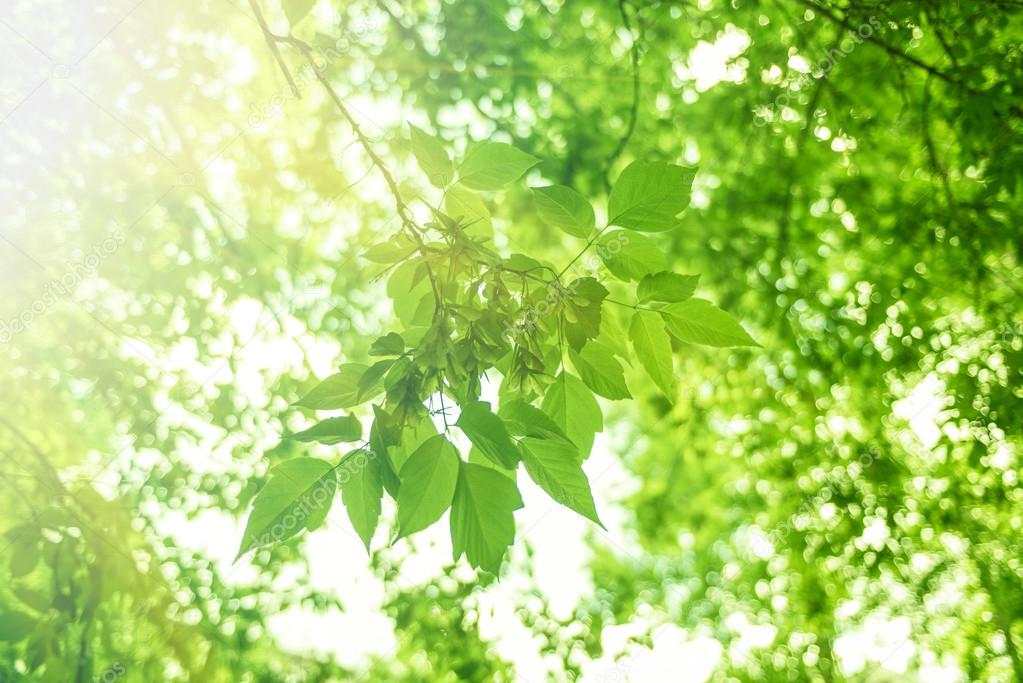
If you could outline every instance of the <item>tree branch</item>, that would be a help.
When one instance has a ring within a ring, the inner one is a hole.
[[[896,58],[903,60],[948,83],[962,88],[975,96],[979,92],[967,84],[940,70],[932,65],[902,51],[872,34],[865,36],[861,36],[865,41],[875,44]],[[828,8],[819,4],[813,0],[798,0],[801,4],[819,13],[833,23],[859,35],[857,28],[844,18],[839,16]]]
[[[267,39],[271,51],[283,74],[292,92],[296,98],[301,98],[300,92],[290,72],[279,51],[275,41]],[[255,0],[249,0],[249,4],[265,36],[269,37],[273,35],[268,26],[259,6]]]
[[[351,127],[360,145],[382,176],[393,198],[397,212],[403,228],[416,243],[421,254],[425,257],[428,251],[420,228],[416,223],[410,209],[402,197],[394,177],[374,149],[368,137],[316,63],[311,45],[291,35],[284,36],[272,33],[261,18],[259,22],[265,38],[278,60],[280,66],[290,83],[294,82],[276,47],[276,43],[285,43],[298,49],[338,110]],[[426,268],[437,305],[437,314],[443,309],[443,300],[437,280],[429,263],[425,263]],[[248,0],[260,19],[261,14],[255,0]]]
[[[638,43],[639,37],[633,30],[625,5],[625,0],[619,0],[618,5],[624,26],[630,34],[631,39],[630,52],[630,57],[632,73],[632,97],[630,109],[629,120],[626,131],[606,160],[604,172],[604,183],[607,190],[611,188],[609,174],[613,164],[624,150],[635,131],[637,125],[640,91],[639,47]]]

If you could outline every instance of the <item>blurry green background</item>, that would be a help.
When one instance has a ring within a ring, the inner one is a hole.
[[[1023,681],[1023,493],[1019,490],[1023,356],[1023,5],[1012,0],[913,1],[701,0],[697,2],[317,0],[299,22],[308,1],[261,4],[273,31],[298,35],[317,47],[322,69],[409,192],[423,184],[409,155],[407,120],[438,132],[460,150],[471,140],[505,140],[545,160],[527,180],[567,183],[596,198],[633,158],[699,164],[693,204],[677,232],[657,236],[675,270],[702,274],[701,289],[744,322],[763,349],[689,349],[682,355],[677,402],[669,406],[640,372],[629,372],[635,403],[608,405],[608,426],[586,466],[608,533],[528,491],[511,562],[500,582],[451,563],[443,528],[367,556],[338,504],[324,528],[232,565],[246,511],[270,464],[310,449],[279,438],[304,422],[288,405],[341,361],[360,358],[392,319],[376,270],[358,254],[397,228],[382,180],[298,54],[281,47],[301,97],[290,91],[245,0],[199,2],[12,0],[0,7],[0,268],[0,681],[804,681]],[[569,238],[538,223],[523,182],[494,205],[498,246],[565,260]]]

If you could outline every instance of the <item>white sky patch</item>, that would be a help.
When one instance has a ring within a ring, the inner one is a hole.
[[[889,618],[885,615],[871,614],[860,627],[844,633],[835,639],[834,650],[842,671],[847,675],[852,676],[868,667],[872,669],[880,667],[896,673],[905,673],[916,651],[916,647],[911,638],[911,624],[908,617]]]
[[[957,665],[954,654],[948,652],[941,656],[929,651],[925,651],[920,654],[919,680],[929,683],[959,683],[967,679]]]
[[[906,397],[893,403],[893,414],[907,421],[912,432],[926,449],[932,448],[941,437],[941,415],[943,408],[945,389],[944,384],[936,374],[930,373],[910,391]]]
[[[746,614],[741,612],[734,612],[725,619],[725,625],[739,636],[730,648],[733,659],[740,661],[745,657],[749,657],[751,652],[756,649],[766,648],[773,642],[777,634],[777,628],[770,624],[756,624],[751,622]]]
[[[810,73],[811,68],[809,63],[800,55],[794,54],[789,57],[787,64],[789,68],[804,74]]]
[[[702,683],[709,679],[723,651],[722,646],[715,639],[705,636],[695,636],[690,632],[672,624],[657,625],[637,617],[631,623],[604,628],[602,643],[607,654],[584,665],[582,680],[597,683],[616,683],[629,681],[639,683]],[[629,642],[629,638],[639,637],[652,630],[652,648],[641,647]]]
[[[695,82],[696,91],[703,92],[722,82],[740,83],[746,79],[747,66],[744,61],[736,59],[750,46],[750,37],[745,31],[729,25],[712,44],[702,40],[690,51],[684,65],[676,65],[675,70],[677,77],[686,82]]]
[[[370,570],[366,550],[349,525],[339,497],[335,502],[326,524],[311,535],[305,545],[305,553],[310,565],[309,583],[316,590],[332,592],[338,596],[345,608],[344,612],[315,613],[312,609],[295,607],[270,619],[270,631],[285,650],[304,653],[332,654],[344,665],[354,667],[363,665],[370,654],[385,655],[396,646],[393,622],[382,611],[384,596],[383,584]]]

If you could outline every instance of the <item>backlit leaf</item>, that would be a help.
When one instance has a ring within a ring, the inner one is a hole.
[[[507,548],[514,542],[515,532],[514,511],[522,507],[522,501],[516,484],[508,477],[489,468],[462,462],[451,510],[450,521],[453,555],[456,561],[465,553],[470,565],[497,574]]]
[[[561,294],[565,299],[565,314],[568,321],[565,326],[566,337],[572,347],[579,349],[589,340],[598,337],[602,319],[602,303],[609,291],[593,277],[582,277],[569,284],[568,291]]]
[[[390,241],[385,242],[374,245],[366,249],[362,254],[364,258],[374,263],[383,264],[391,264],[405,259],[417,251],[417,247],[406,239],[400,238],[395,238]]]
[[[398,499],[398,537],[401,538],[426,528],[438,520],[451,504],[457,482],[460,459],[454,446],[442,435],[438,434],[424,442],[408,459],[399,472],[401,483]]]
[[[439,188],[445,187],[453,179],[453,166],[450,158],[441,140],[427,133],[414,125],[410,123],[412,150],[419,166],[427,176],[430,183]]]
[[[547,223],[554,226],[571,235],[584,238],[590,235],[595,226],[595,218],[593,208],[585,198],[570,187],[558,185],[532,188],[537,209],[541,219]]]
[[[380,456],[368,451],[360,450],[348,455],[339,466],[337,472],[340,483],[341,497],[353,527],[368,550],[380,516],[383,491]]]
[[[576,377],[563,371],[548,389],[544,397],[542,409],[564,432],[578,448],[579,453],[582,458],[588,457],[593,444],[595,433],[603,430],[603,419],[601,410],[591,390]]]
[[[611,351],[599,343],[590,341],[578,352],[573,349],[569,349],[569,356],[582,381],[595,393],[611,400],[625,399],[632,398],[625,381],[623,370]]]
[[[289,439],[305,442],[315,441],[327,445],[332,445],[337,443],[358,441],[362,434],[361,422],[354,416],[349,415],[345,416],[328,418],[305,430],[288,436]]]
[[[369,355],[374,356],[396,356],[404,353],[405,347],[402,337],[394,332],[390,332],[374,341],[369,348]]]
[[[359,384],[362,375],[369,369],[366,365],[355,363],[351,363],[340,366],[339,372],[326,378],[313,389],[294,404],[306,408],[327,410],[342,409],[348,409],[358,405],[372,396],[364,395],[360,397]]]
[[[337,486],[337,479],[333,466],[324,460],[308,457],[301,457],[282,462],[270,470],[270,479],[255,497],[236,559],[252,548],[279,543],[295,535],[304,529],[314,529],[322,523],[329,511]]]
[[[670,338],[665,329],[664,323],[656,313],[643,310],[636,310],[628,331],[638,359],[653,381],[670,400],[674,397],[674,383],[673,362]]]
[[[473,446],[470,450],[468,458],[468,462],[472,464],[491,469],[504,475],[515,481],[516,477],[516,470],[508,469],[502,467],[496,464],[488,457],[483,454],[478,447]]]
[[[470,234],[479,237],[493,237],[493,228],[490,212],[483,200],[474,192],[461,186],[455,185],[446,191],[444,202],[445,211],[465,227]]]
[[[478,401],[464,404],[456,424],[480,451],[494,462],[506,469],[514,469],[520,458],[514,443],[510,439],[503,421],[492,412],[489,403]]]
[[[432,420],[426,417],[422,417],[404,428],[400,433],[400,442],[387,448],[394,469],[399,473],[408,459],[423,443],[437,435],[437,429]]]
[[[679,222],[676,216],[689,206],[691,195],[691,186],[696,170],[664,162],[635,161],[623,170],[611,191],[608,202],[608,224],[643,232],[656,232],[669,230],[677,227]]]
[[[312,8],[315,4],[316,0],[283,0],[283,8],[290,25],[294,26],[309,14]]]
[[[558,439],[572,443],[562,428],[549,416],[541,410],[521,399],[516,399],[502,402],[498,412],[507,426],[510,433],[516,436],[531,436],[548,439]]]
[[[669,331],[681,341],[719,347],[742,346],[759,346],[732,316],[714,305],[710,302],[700,298],[693,298],[686,301],[673,304],[661,310],[661,314]]]
[[[488,141],[479,143],[472,147],[459,167],[458,174],[460,183],[474,190],[491,191],[498,190],[521,177],[526,171],[537,164],[540,160],[506,143]]]
[[[682,301],[691,297],[696,288],[700,275],[683,275],[665,271],[644,276],[640,281],[637,288],[637,296],[639,303],[645,303],[653,301],[669,303]]]
[[[602,526],[595,508],[589,482],[581,466],[581,460],[576,449],[572,446],[561,441],[555,441],[526,437],[521,440],[524,466],[530,477],[557,502]]]
[[[597,252],[608,270],[618,278],[625,281],[638,280],[649,274],[662,271],[666,268],[667,262],[664,250],[652,240],[643,236],[619,230],[606,233],[598,241]]]

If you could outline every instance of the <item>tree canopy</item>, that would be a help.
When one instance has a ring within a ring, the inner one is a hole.
[[[516,0],[207,0],[197,3],[14,3],[0,12],[7,35],[0,101],[3,293],[0,305],[0,680],[406,681],[659,680],[686,670],[697,680],[1023,680],[1023,494],[1020,489],[1023,374],[1023,6],[1013,0],[733,0],[522,3]]]

